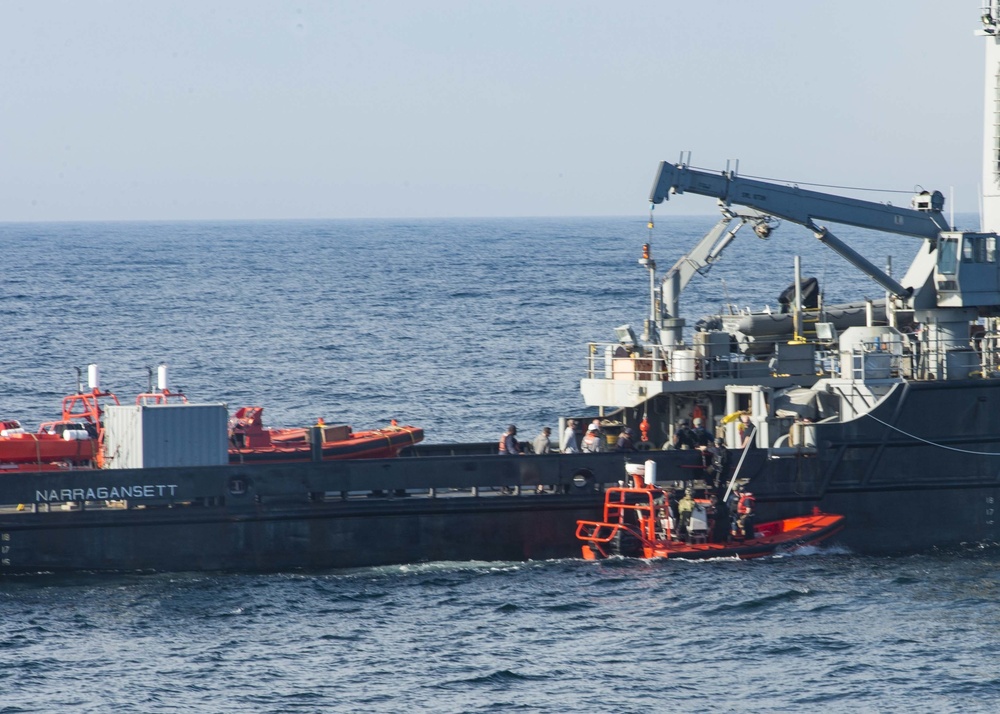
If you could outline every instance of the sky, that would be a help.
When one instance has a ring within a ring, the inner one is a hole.
[[[243,0],[139,2],[132,0],[0,0],[0,221],[460,217],[645,215],[657,163],[691,151],[692,165],[719,170],[738,158],[741,173],[790,181],[910,191],[919,187],[941,190],[960,212],[977,211],[981,170],[984,38],[976,37],[980,0],[756,0],[639,0],[618,3],[590,0],[373,0],[314,2]],[[684,195],[663,208],[679,215],[712,212],[712,201]]]

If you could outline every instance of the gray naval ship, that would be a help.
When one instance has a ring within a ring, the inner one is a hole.
[[[993,100],[1000,77],[1000,0],[992,0],[977,33],[986,39],[986,106],[982,224],[979,233],[951,230],[940,192],[921,192],[908,209],[743,177],[736,170],[706,171],[690,167],[690,160],[659,165],[650,198],[654,205],[689,192],[719,199],[720,222],[660,277],[648,249],[641,261],[650,272],[650,309],[640,333],[623,324],[612,343],[588,345],[587,371],[581,385],[585,403],[600,408],[608,436],[626,427],[644,435],[639,452],[499,457],[494,444],[416,445],[397,458],[257,464],[225,464],[225,446],[205,440],[225,438],[225,422],[207,427],[175,405],[170,419],[150,419],[149,425],[170,423],[170,433],[114,433],[105,443],[129,442],[150,458],[120,469],[0,468],[0,573],[79,570],[270,570],[345,567],[438,560],[507,560],[577,556],[576,521],[599,515],[605,486],[624,479],[624,462],[654,462],[658,482],[696,481],[703,459],[699,450],[663,450],[678,434],[678,421],[698,418],[723,438],[739,477],[756,495],[759,520],[773,520],[819,509],[847,516],[840,542],[861,553],[900,552],[998,541],[996,507],[1000,492],[1000,277],[996,232],[1000,227],[1000,105]],[[795,274],[784,313],[715,315],[689,330],[679,315],[680,295],[692,277],[719,259],[742,227],[766,236],[778,220],[801,225],[858,269],[869,293],[871,279],[886,293],[883,300],[828,307],[815,299],[813,286]],[[868,261],[837,237],[828,224],[855,226],[918,238],[923,244],[901,281]],[[189,448],[162,448],[183,431]],[[217,454],[201,463],[191,454]]]

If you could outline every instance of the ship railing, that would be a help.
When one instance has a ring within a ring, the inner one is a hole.
[[[791,370],[784,363],[774,358],[775,352],[788,340],[776,340],[768,342],[754,342],[754,352],[766,358],[756,359],[755,355],[736,352],[714,353],[706,355],[693,348],[664,349],[656,347],[651,350],[635,351],[614,343],[589,343],[586,378],[595,380],[636,381],[693,381],[711,379],[765,378],[777,372],[793,376],[812,376],[825,373],[836,365],[837,353],[817,350],[812,361],[807,360],[799,361]]]
[[[887,379],[898,378],[904,374],[904,356],[901,345],[877,340],[859,342],[853,349],[840,351],[839,362],[841,376],[857,381],[864,381],[868,379]]]
[[[983,378],[987,379],[1000,377],[1000,333],[992,331],[974,331],[969,339],[935,339],[919,332],[909,349],[911,363],[910,374],[917,380],[947,380],[971,378]]]

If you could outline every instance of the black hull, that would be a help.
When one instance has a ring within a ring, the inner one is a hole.
[[[453,455],[418,455],[389,459],[171,469],[53,472],[0,474],[0,573],[81,570],[224,570],[257,571],[351,567],[438,560],[511,560],[580,557],[575,521],[600,517],[603,485],[624,478],[622,454],[503,457],[480,453],[482,445],[415,449],[417,455],[451,451]],[[761,522],[809,513],[813,507],[847,516],[846,527],[834,540],[860,553],[885,554],[1000,540],[995,510],[1000,498],[1000,455],[1000,423],[1000,383],[973,381],[900,385],[871,414],[911,435],[904,435],[866,416],[845,424],[818,425],[816,453],[776,456],[761,450],[749,453],[742,475],[750,476]],[[655,459],[660,481],[685,479],[697,473],[695,451],[630,453],[629,460]],[[554,492],[535,494],[538,484]]]

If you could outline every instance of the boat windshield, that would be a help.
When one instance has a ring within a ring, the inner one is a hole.
[[[957,259],[958,243],[957,239],[951,238],[943,238],[940,242],[939,246],[938,265],[938,272],[945,275],[951,275],[955,274],[957,265]]]

